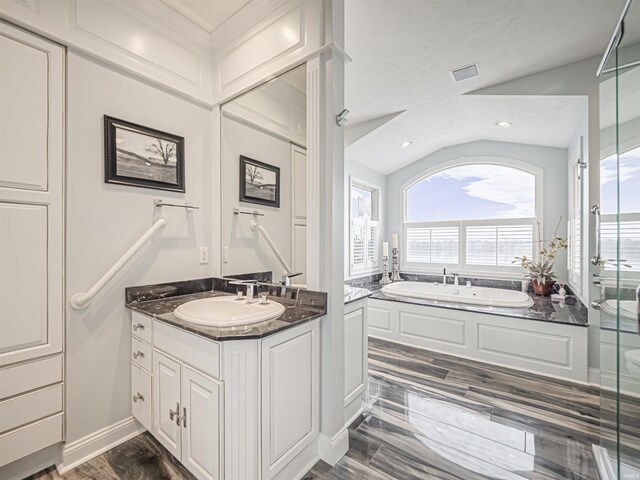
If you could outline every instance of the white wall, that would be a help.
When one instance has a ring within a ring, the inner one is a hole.
[[[292,260],[292,215],[291,208],[292,178],[290,142],[223,114],[222,125],[222,176],[224,180],[222,188],[222,227],[223,237],[222,246],[227,249],[227,260],[223,262],[223,274],[228,275],[267,271],[273,271],[273,280],[278,281],[285,272],[265,241],[249,228],[253,217],[248,215],[232,215],[233,207],[246,211],[257,211],[265,215],[257,220],[267,231],[290,267]],[[280,168],[280,208],[266,206],[239,201],[239,155],[248,157]]]
[[[211,236],[212,200],[212,115],[210,110],[108,68],[71,51],[68,56],[67,165],[67,225],[66,298],[89,288],[151,224],[154,211],[152,199],[161,198],[179,203],[190,201],[201,208],[190,213],[182,209],[163,208],[169,224],[122,270],[85,311],[67,310],[67,329],[66,344],[67,360],[66,379],[67,443],[72,442],[130,416],[130,315],[124,306],[124,287],[129,286],[211,276],[210,265],[198,265],[198,246],[215,246]],[[185,137],[186,195],[104,183],[103,113]]]
[[[386,230],[388,236],[396,232],[401,238],[403,230],[402,195],[402,185],[422,172],[439,164],[462,157],[485,156],[495,156],[508,158],[527,163],[542,169],[544,177],[543,182],[544,191],[543,206],[543,238],[551,238],[561,215],[563,219],[558,232],[560,236],[566,237],[567,203],[567,149],[490,141],[477,141],[444,148],[407,166],[387,177]],[[561,279],[566,277],[566,252],[562,252],[556,263],[555,271]],[[403,245],[402,237],[398,244]]]
[[[380,217],[379,221],[380,235],[380,242],[379,255],[381,258],[382,252],[382,242],[386,241],[390,242],[390,235],[386,235],[386,218],[387,192],[387,177],[361,164],[347,158],[345,158],[344,168],[345,170],[345,185],[344,189],[345,195],[345,246],[344,273],[345,279],[356,278],[362,276],[368,276],[383,271],[381,266],[374,272],[369,272],[351,276],[349,272],[349,258],[350,246],[349,242],[350,226],[349,210],[350,206],[350,180],[354,179],[380,189]]]

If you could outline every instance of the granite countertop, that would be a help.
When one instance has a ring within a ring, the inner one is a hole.
[[[152,317],[163,322],[216,341],[242,340],[262,338],[326,315],[327,309],[327,293],[291,288],[280,287],[269,284],[258,284],[259,294],[266,293],[269,300],[285,305],[285,312],[279,317],[273,320],[244,326],[228,327],[211,327],[192,324],[177,318],[172,312],[180,305],[194,300],[219,296],[235,295],[236,289],[244,287],[229,284],[229,279],[209,278],[203,279],[127,288],[125,294],[127,308]]]
[[[537,296],[532,293],[529,293],[535,304],[529,308],[516,308],[496,307],[457,303],[388,295],[382,293],[378,278],[369,278],[368,281],[358,281],[354,286],[371,290],[370,298],[383,300],[442,308],[503,316],[508,317],[587,327],[588,323],[588,309],[574,296],[569,297],[566,302],[553,302],[550,297]],[[518,289],[521,282],[484,280],[472,278],[460,278],[461,285],[468,280],[475,286],[499,288]],[[442,277],[401,274],[404,279],[410,281],[442,281]]]
[[[351,293],[344,296],[344,304],[346,305],[363,299],[371,296],[373,293],[372,291],[366,288],[360,287],[351,287],[352,289]]]

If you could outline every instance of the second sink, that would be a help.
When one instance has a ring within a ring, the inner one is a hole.
[[[193,324],[218,327],[241,326],[271,320],[277,318],[285,311],[285,307],[279,303],[268,300],[265,304],[258,301],[249,304],[244,300],[238,300],[232,296],[223,296],[202,299],[189,302],[179,306],[174,311],[175,316],[180,319]]]

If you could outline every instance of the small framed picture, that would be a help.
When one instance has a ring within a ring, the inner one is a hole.
[[[184,138],[157,130],[110,117],[105,115],[104,120],[105,148],[105,182],[109,183],[180,192],[185,192],[184,165]]]
[[[244,156],[240,156],[240,201],[245,202],[264,205],[280,208],[280,168]]]

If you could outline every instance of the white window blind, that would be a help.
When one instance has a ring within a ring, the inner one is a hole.
[[[457,264],[459,260],[459,228],[457,227],[407,227],[405,235],[406,237],[406,256],[407,262],[414,263],[428,263]]]
[[[640,220],[628,220],[628,215],[622,214],[620,220],[620,254],[621,272],[628,271],[640,272]],[[615,221],[603,221],[601,224],[601,251],[602,256],[605,260],[605,270],[615,270],[617,259],[617,225]]]
[[[379,224],[377,221],[362,219],[353,219],[351,223],[351,269],[352,273],[366,271],[377,268],[379,264]]]
[[[513,258],[525,255],[530,258],[532,257],[533,224],[527,225],[502,225],[466,226],[466,264],[471,265],[494,266],[512,266]]]

